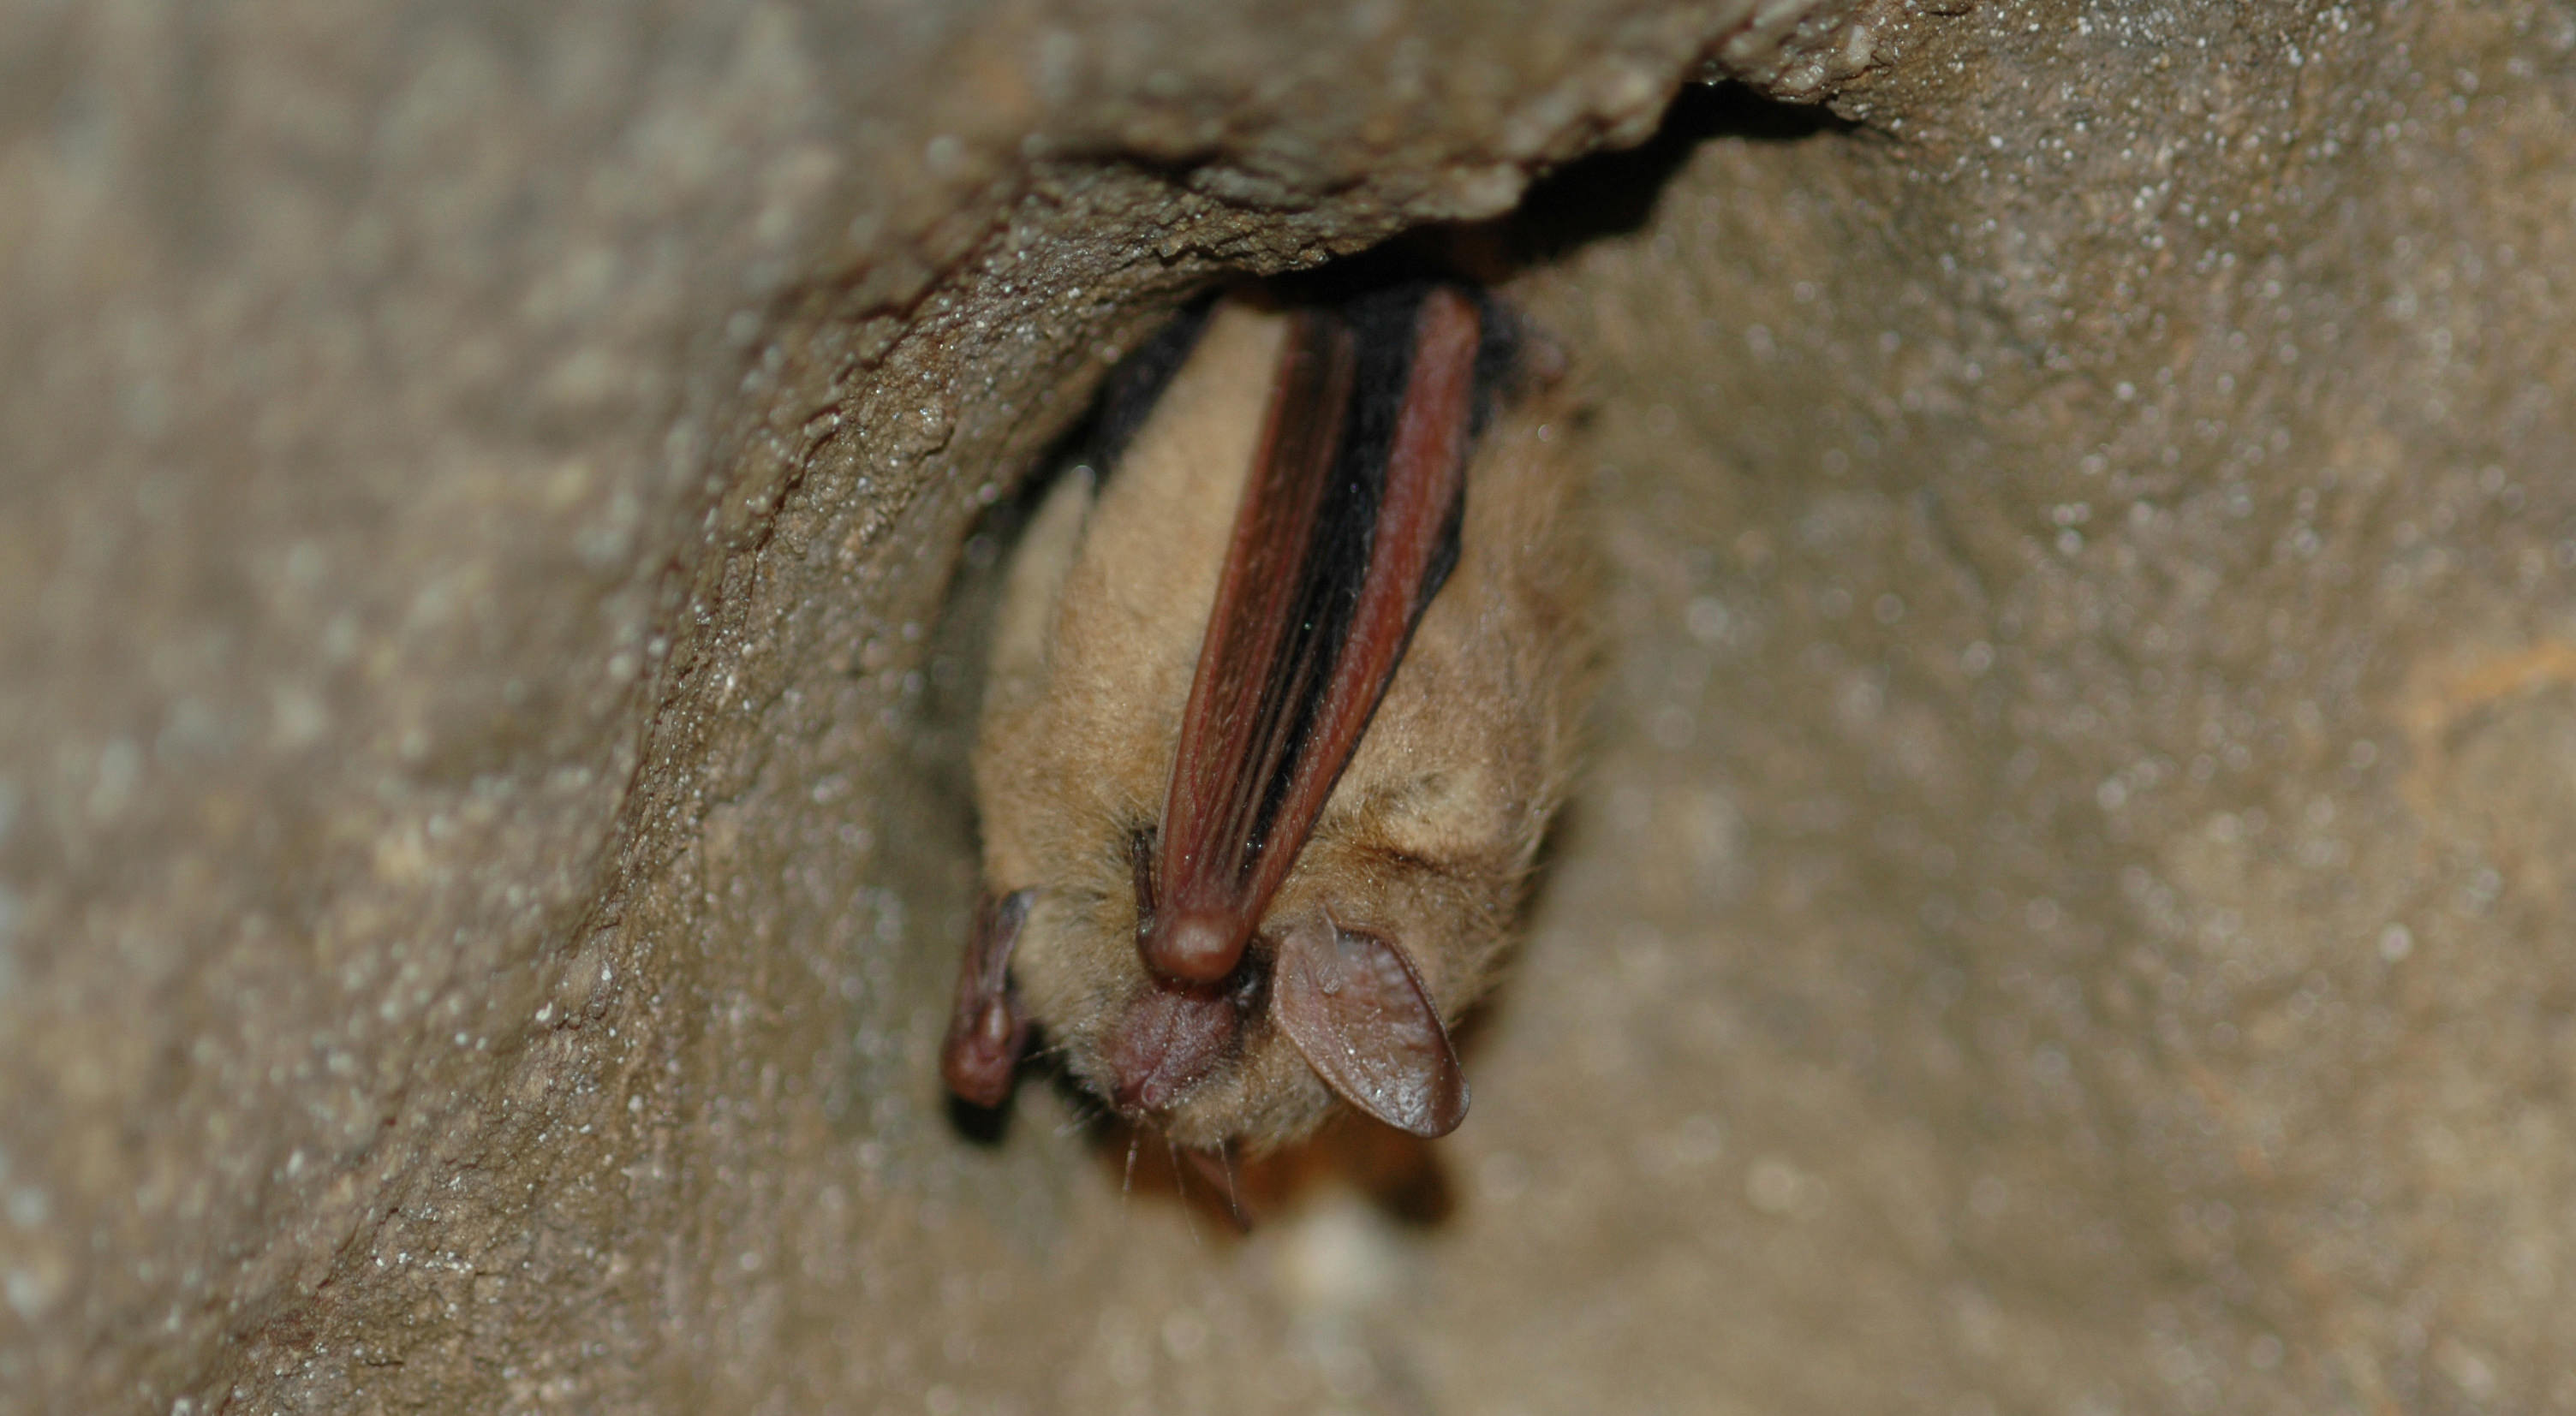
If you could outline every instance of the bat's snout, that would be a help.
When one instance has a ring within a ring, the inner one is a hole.
[[[1110,1100],[1119,1111],[1132,1116],[1167,1111],[1190,1087],[1209,1074],[1233,1050],[1242,1022],[1235,998],[1223,990],[1177,988],[1159,984],[1149,988],[1130,1006],[1105,1037],[1101,1055],[1107,1068]]]

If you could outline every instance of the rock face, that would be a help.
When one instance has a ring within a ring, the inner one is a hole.
[[[2576,688],[2576,294],[2576,16],[2560,5],[2028,3],[1078,3],[483,8],[410,4],[24,9],[0,21],[0,1411],[1755,1410],[2526,1411],[2575,1408],[2576,1030]],[[960,747],[974,696],[979,517],[1077,415],[1104,365],[1192,288],[1518,207],[1492,234],[1588,388],[1615,644],[1591,777],[1558,844],[1519,972],[1470,1045],[1478,1109],[1394,1208],[1306,1174],[1246,1240],[1123,1169],[1035,1086],[996,1141],[948,1115],[930,1061],[974,879]]]

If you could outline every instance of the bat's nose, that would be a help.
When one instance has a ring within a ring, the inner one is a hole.
[[[1118,1078],[1111,1099],[1113,1107],[1121,1114],[1132,1118],[1147,1116],[1167,1110],[1187,1084],[1182,1080],[1159,1071],[1148,1075]]]
[[[1128,1115],[1164,1112],[1194,1084],[1210,1073],[1234,1045],[1241,1021],[1232,1002],[1221,993],[1149,986],[1132,1002],[1103,1040],[1102,1053],[1109,1074],[1107,1092],[1115,1108]]]

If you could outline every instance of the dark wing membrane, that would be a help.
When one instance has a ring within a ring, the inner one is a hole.
[[[1303,310],[1292,315],[1252,473],[1247,481],[1184,715],[1152,873],[1156,898],[1143,910],[1145,959],[1226,954],[1222,967],[1164,967],[1163,972],[1186,978],[1222,976],[1239,956],[1248,930],[1229,941],[1201,942],[1211,922],[1239,912],[1250,859],[1259,850],[1248,821],[1259,801],[1244,789],[1275,776],[1284,747],[1275,730],[1281,660],[1294,655],[1288,643],[1331,484],[1332,464],[1353,390],[1354,340],[1348,327],[1325,311]]]
[[[1231,973],[1354,752],[1426,606],[1454,565],[1474,407],[1481,320],[1477,305],[1453,287],[1432,287],[1401,310],[1304,310],[1295,315],[1252,477],[1248,482],[1185,713],[1159,840],[1156,906],[1139,945],[1148,968],[1173,979],[1208,982]]]

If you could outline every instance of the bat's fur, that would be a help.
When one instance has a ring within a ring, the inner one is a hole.
[[[1077,1080],[1108,1096],[1102,1039],[1150,984],[1138,953],[1130,836],[1155,826],[1164,804],[1180,723],[1243,487],[1254,461],[1286,317],[1240,299],[1224,302],[1113,470],[1101,481],[1069,475],[1042,506],[1008,569],[974,764],[989,890],[1036,890],[1011,968],[1025,1007]],[[1563,405],[1545,388],[1493,416],[1469,465],[1460,561],[1422,620],[1367,733],[1262,923],[1265,937],[1318,910],[1399,943],[1451,1024],[1492,982],[1539,838],[1567,785],[1591,656],[1589,539],[1564,454],[1569,438]],[[1256,1152],[1303,1137],[1330,1113],[1336,1100],[1278,1028],[1258,1017],[1247,1022],[1237,1054],[1154,1119],[1178,1144],[1210,1148],[1230,1142]]]

